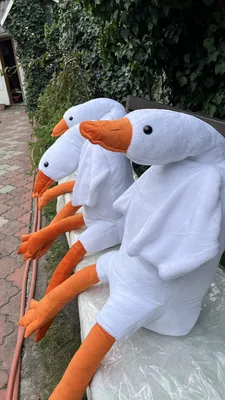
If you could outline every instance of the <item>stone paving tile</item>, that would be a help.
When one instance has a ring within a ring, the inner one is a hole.
[[[32,187],[33,183],[33,178],[27,174],[30,168],[30,162],[28,146],[31,136],[31,127],[26,114],[24,108],[20,106],[15,106],[0,112],[1,127],[0,132],[0,155],[1,159],[0,172],[0,400],[6,400],[7,395],[6,391],[8,378],[12,359],[17,339],[17,323],[19,318],[21,294],[21,287],[25,265],[22,260],[22,257],[17,255],[17,249],[21,241],[21,235],[29,232]]]
[[[7,185],[3,186],[0,188],[0,194],[4,194],[9,192],[15,189],[15,186]]]
[[[8,234],[15,235],[20,229],[24,228],[25,224],[22,222],[18,220],[20,219],[16,219],[8,222],[6,226],[5,224],[1,229],[0,227],[0,233],[3,234],[10,235]]]
[[[9,335],[14,331],[15,327],[13,322],[9,322],[7,318],[7,317],[0,315],[0,345],[4,344],[3,343],[3,338]]]
[[[0,216],[0,228],[9,222],[9,220],[5,218]]]
[[[11,274],[18,268],[20,268],[23,264],[20,256],[13,257],[12,255],[8,255],[10,256],[6,256],[0,259],[0,279],[4,279],[8,277]]]
[[[5,390],[1,389],[0,392],[0,400],[6,400],[7,392],[5,388]]]
[[[23,227],[25,228],[21,228],[21,230],[15,233],[15,237],[16,236],[20,238],[23,237],[21,236],[29,233],[29,231],[28,227]]]
[[[0,215],[4,213],[5,212],[10,209],[10,206],[6,204],[0,204]]]
[[[8,374],[7,372],[2,370],[1,372],[0,370],[0,389],[4,388],[6,386],[8,379]]]
[[[20,217],[27,212],[21,207],[15,207],[17,206],[13,207],[4,213],[2,215],[3,219],[4,218],[10,219],[9,218],[12,220],[16,219]]]
[[[18,222],[19,221],[27,225],[29,225],[31,216],[31,212],[31,211],[24,214],[20,217],[18,218]],[[25,211],[24,208],[23,210]]]

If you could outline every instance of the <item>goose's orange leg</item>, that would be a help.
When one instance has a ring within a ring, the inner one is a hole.
[[[59,196],[67,193],[71,193],[73,190],[75,184],[75,180],[67,182],[66,182],[58,185],[52,188],[47,190],[40,196],[38,205],[39,209],[41,209],[47,204],[51,201],[55,199]]]
[[[59,311],[76,296],[80,293],[84,291],[91,286],[99,282],[95,263],[77,272],[72,276],[45,296],[39,301],[32,300],[29,311],[24,315],[19,322],[19,325],[26,328],[25,335],[25,339],[31,335],[38,329],[45,325],[49,321],[56,316]]]
[[[24,259],[33,258],[38,257],[39,252],[42,251],[44,246],[48,244],[53,242],[58,236],[66,232],[69,232],[75,229],[82,227],[84,224],[83,214],[75,214],[75,215],[65,218],[46,227],[42,229],[37,232],[33,233],[31,237],[18,248],[18,254],[24,254]]]
[[[74,268],[84,256],[87,253],[80,241],[77,241],[69,250],[58,265],[51,278],[47,288],[46,293],[47,294],[52,290],[63,282],[68,279]],[[35,338],[35,342],[39,342],[46,334],[48,330],[54,321],[54,318],[36,332]]]
[[[66,218],[74,215],[79,210],[81,206],[72,206],[71,200],[61,209],[51,222],[51,224],[52,224]]]
[[[71,200],[63,207],[55,217],[50,224],[50,225],[59,221],[70,216],[73,216],[78,211],[81,206],[72,206]],[[36,259],[38,259],[42,257],[52,246],[54,243],[54,241],[52,241],[52,242],[43,247],[43,249],[37,253],[39,254],[36,255]]]
[[[50,397],[50,400],[81,400],[84,392],[100,363],[103,359],[116,340],[104,330],[100,325],[96,324],[92,329],[87,337],[82,344],[70,363],[62,379]],[[91,286],[99,282],[95,264],[77,272],[60,285],[54,289],[39,302],[34,300],[31,301],[30,309],[19,322],[19,325],[26,328],[25,337],[32,335],[36,330],[40,328],[50,320],[55,317],[60,310],[77,295]]]
[[[72,205],[71,201],[64,206],[54,218],[50,224],[50,225],[61,220],[70,216],[72,216],[79,210],[81,206],[72,206]],[[54,243],[54,239],[53,241],[49,243],[45,246],[43,248],[39,253],[38,251],[38,255],[35,256],[37,260],[38,259],[41,258],[49,249]],[[26,242],[32,237],[33,233],[31,233],[22,236],[22,241],[25,242]],[[24,245],[17,251],[27,248],[27,245]],[[21,253],[24,253],[24,251],[21,251]]]
[[[78,350],[72,359],[63,376],[60,382],[51,395],[49,400],[81,400],[86,389],[97,369],[104,358],[115,342],[115,338],[108,334],[99,324],[95,324],[91,331]]]

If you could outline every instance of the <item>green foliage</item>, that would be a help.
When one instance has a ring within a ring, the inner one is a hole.
[[[170,103],[184,109],[189,109],[195,112],[200,112],[223,119],[225,115],[225,83],[224,79],[225,67],[225,6],[223,1],[205,0],[196,1],[192,0],[178,1],[160,0],[111,0],[107,2],[103,0],[92,1],[88,0],[81,0],[78,2],[96,17],[95,21],[101,26],[100,41],[100,50],[102,58],[106,63],[106,73],[109,63],[113,72],[109,82],[114,81],[115,71],[120,70],[124,78],[125,70],[130,79],[130,94],[135,89],[139,92],[145,92],[146,86],[145,76],[148,75],[149,90],[153,99],[155,94],[153,83],[157,84],[157,76],[163,76],[163,82],[160,95],[162,101],[166,96]]]
[[[37,100],[53,75],[63,82],[65,78],[61,64],[64,58],[69,59],[74,52],[80,54],[79,68],[88,72],[88,91],[82,96],[76,92],[76,74],[71,76],[71,95],[61,86],[58,90],[59,97],[55,96],[51,83],[39,100],[37,116],[39,127],[36,132],[40,141],[39,147],[35,144],[35,155],[42,147],[42,151],[51,143],[49,133],[64,111],[71,105],[91,97],[107,96],[124,102],[128,94],[151,98],[158,101],[167,102],[182,109],[187,109],[220,118],[225,117],[225,7],[222,0],[183,0],[109,0],[64,0],[58,3],[43,1],[15,0],[8,24],[11,31],[18,43],[20,59],[25,69],[29,110],[36,110]],[[45,12],[54,3],[52,12]]]
[[[34,134],[37,139],[37,142],[32,142],[34,166],[37,166],[41,156],[46,149],[52,144],[54,140],[51,136],[52,130],[56,123],[62,118],[65,111],[72,106],[86,101],[91,98],[91,92],[89,88],[89,75],[80,67],[81,57],[78,53],[75,55],[71,55],[70,59],[66,58],[61,63],[59,72],[55,73],[43,93],[40,95],[35,116],[36,118],[37,126],[34,130]]]
[[[102,43],[105,27],[102,20],[95,17],[90,10],[86,10],[79,3],[74,0],[65,0],[59,4],[59,15],[60,45],[61,51],[67,53],[78,50],[83,52],[83,64],[89,72],[91,81],[90,82],[94,98],[104,96],[114,98],[121,101],[125,100],[128,94],[139,95],[145,98],[148,92],[146,85],[146,79],[145,74],[138,75],[132,59],[129,63],[117,62],[113,62],[103,54],[102,47]]]
[[[43,63],[43,55],[49,50],[45,38],[46,29],[45,28],[48,14],[45,1],[37,0],[33,2],[29,0],[15,0],[11,11],[6,22],[6,28],[13,36],[17,43],[17,54],[21,65],[25,74],[25,87],[28,110],[33,112],[36,108],[38,98],[48,83],[55,68],[55,63],[51,62],[49,54],[47,58],[47,62]],[[54,58],[54,53],[53,53],[52,62]]]

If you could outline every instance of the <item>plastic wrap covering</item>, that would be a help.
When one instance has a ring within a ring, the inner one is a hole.
[[[115,344],[110,352],[104,360],[93,379],[87,393],[89,400],[225,400],[225,272],[218,269],[214,282],[205,298],[199,320],[192,332],[188,336],[181,338],[174,338],[159,335],[145,329],[141,329],[126,340]],[[82,341],[86,336],[95,322],[95,315],[105,302],[108,296],[108,288],[102,283],[82,293],[79,297],[79,307]],[[99,253],[91,256],[87,255],[79,265],[79,269],[91,264],[97,260]],[[58,202],[58,209],[71,199],[69,194],[60,198]],[[71,232],[67,237],[70,245],[76,241],[78,232]]]

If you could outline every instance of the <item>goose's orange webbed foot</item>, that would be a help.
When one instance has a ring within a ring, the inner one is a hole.
[[[76,214],[76,215],[64,219],[50,225],[42,229],[37,232],[30,234],[29,239],[20,246],[18,250],[18,254],[24,254],[24,259],[32,258],[32,259],[36,258],[40,258],[40,254],[43,255],[54,242],[57,237],[65,232],[69,232],[75,229],[79,228],[84,225],[84,220],[82,214]]]
[[[33,259],[40,258],[40,254],[45,254],[45,253],[54,242],[57,236],[56,233],[51,230],[50,225],[42,229],[37,232],[30,234],[28,238],[26,236],[26,242],[24,237],[22,237],[22,239],[23,243],[21,245],[18,250],[18,254],[24,254],[24,260],[31,258]]]
[[[54,307],[51,308],[49,305],[46,297],[45,297],[39,302],[35,300],[31,300],[30,307],[26,314],[21,319],[17,325],[21,326],[25,328],[25,333],[24,337],[26,338],[32,335],[36,330],[42,326],[54,316],[55,316]]]
[[[25,315],[19,322],[19,325],[27,329],[25,336],[27,337],[46,324],[50,321],[53,320],[59,311],[76,296],[91,286],[99,282],[98,274],[97,273],[95,263],[77,272],[60,285],[58,286],[49,293],[39,302],[32,300],[31,302],[29,311]],[[39,330],[37,331],[36,340],[38,339]]]
[[[74,244],[61,261],[54,272],[48,285],[46,292],[47,295],[50,292],[56,287],[61,284],[68,279],[78,262],[83,258],[86,253],[86,251],[81,243],[79,241]],[[54,321],[54,319],[47,324],[38,331],[35,338],[36,342],[40,341],[46,334],[48,330]],[[92,283],[95,279],[95,274],[92,281]]]
[[[71,193],[73,190],[75,184],[75,180],[67,182],[66,182],[58,185],[52,188],[47,190],[41,195],[39,199],[38,206],[40,210],[46,205],[50,202],[55,199],[59,196],[67,193]]]

